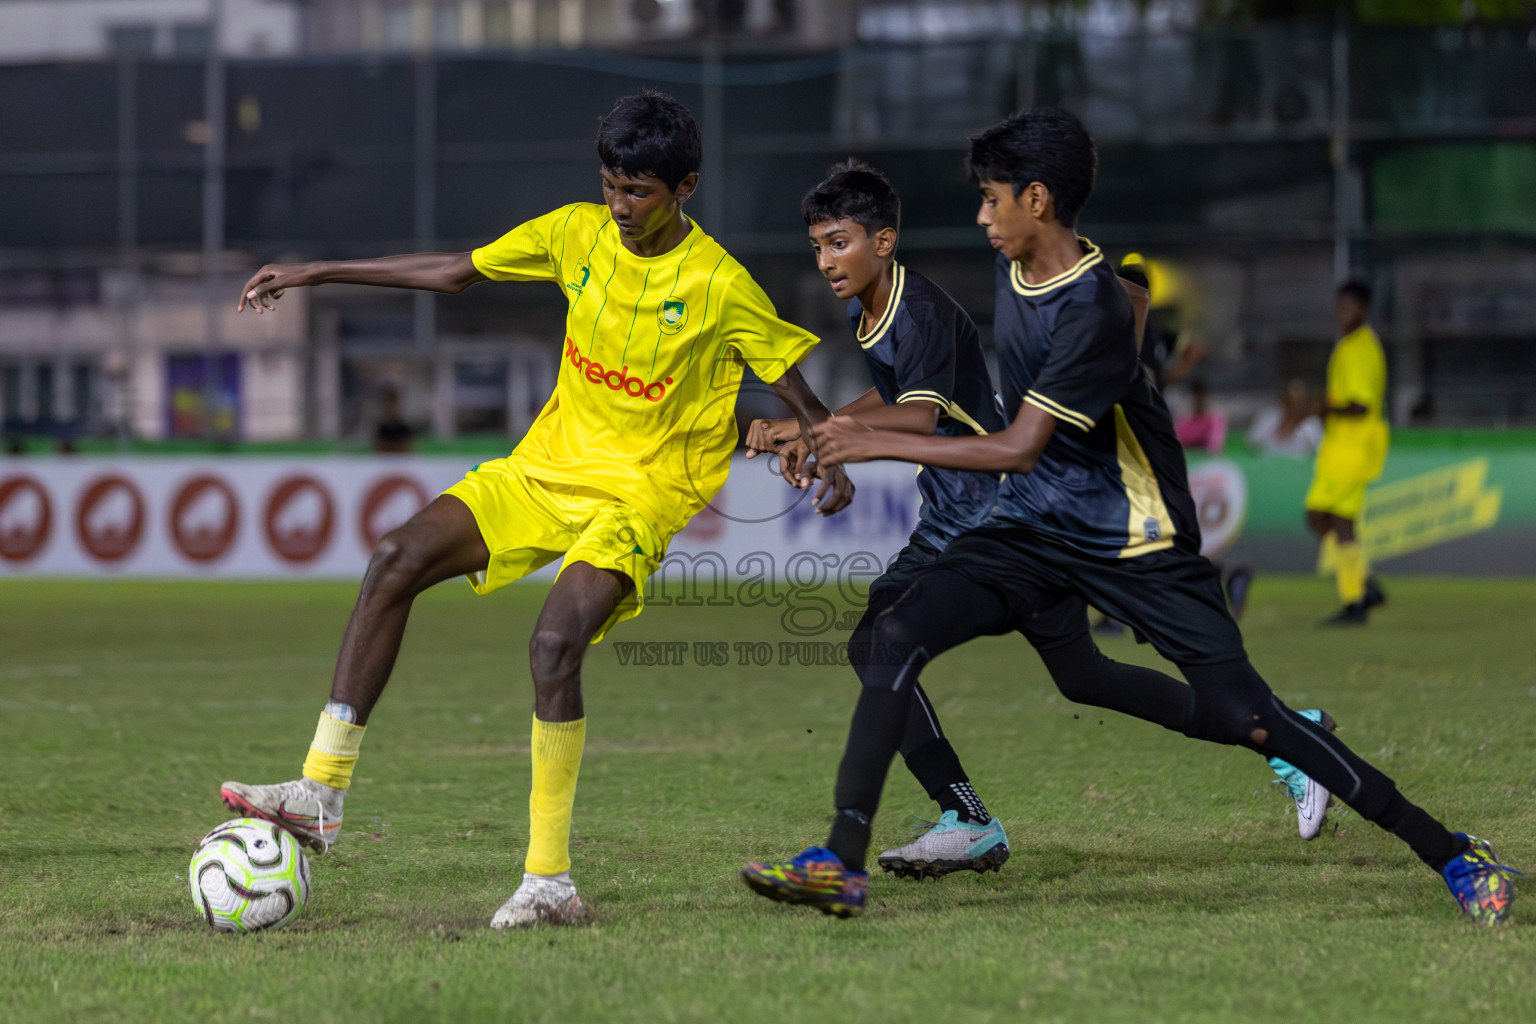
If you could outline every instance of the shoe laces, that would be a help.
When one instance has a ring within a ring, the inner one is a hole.
[[[1472,840],[1468,850],[1447,864],[1447,872],[1456,879],[1479,879],[1495,873],[1508,880],[1525,877],[1525,873],[1518,869],[1497,862],[1490,846],[1486,841]]]
[[[941,822],[927,819],[917,814],[909,815],[908,826],[913,839],[917,838],[940,826]]]
[[[1305,774],[1292,765],[1285,773],[1273,780],[1273,784],[1285,787],[1289,798],[1298,803],[1305,799]]]

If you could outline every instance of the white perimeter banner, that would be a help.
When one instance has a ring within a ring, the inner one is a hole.
[[[360,578],[375,543],[462,476],[474,462],[464,457],[348,456],[303,458],[237,456],[231,457],[15,458],[0,462],[0,575],[41,577]],[[812,508],[812,493],[789,488],[776,473],[777,459],[737,455],[726,486],[672,543],[663,575],[772,578],[807,587],[874,575],[906,544],[919,504],[912,466],[889,462],[848,467],[858,489],[851,507],[825,518]],[[1216,556],[1240,534],[1246,507],[1246,486],[1241,470],[1224,460],[1202,465],[1190,476],[1209,555]],[[554,566],[533,577],[550,579]]]
[[[0,577],[360,578],[376,541],[457,480],[475,463],[470,457],[359,456],[296,458],[240,455],[228,457],[76,457],[14,458],[0,461]],[[905,543],[916,516],[918,499],[912,467],[893,463],[850,467],[858,489],[853,505],[833,517],[821,517],[811,508],[811,494],[790,488],[775,474],[776,459],[737,457],[725,489],[672,543],[669,554],[692,565],[702,558],[728,575],[765,575],[807,583],[812,575],[832,583],[849,562],[863,575],[873,557],[882,567]]]

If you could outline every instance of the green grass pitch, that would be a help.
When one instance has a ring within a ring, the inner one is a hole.
[[[355,587],[329,584],[43,583],[0,583],[0,1020],[9,1021],[963,1021],[967,1022],[1536,1020],[1536,889],[1503,930],[1475,928],[1403,845],[1336,806],[1326,835],[1309,845],[1296,838],[1292,808],[1254,754],[1197,742],[1061,700],[1022,639],[988,639],[941,658],[924,678],[983,797],[1008,827],[1015,855],[1002,873],[919,884],[876,877],[866,917],[846,923],[753,897],[736,877],[747,858],[788,854],[821,837],[856,684],[847,668],[777,665],[778,609],[654,607],[591,652],[585,676],[590,731],[574,819],[574,875],[596,919],[591,928],[496,934],[485,925],[518,879],[526,838],[530,696],[524,646],[541,588],[511,588],[489,599],[446,585],[420,599],[393,682],[371,724],[338,848],[314,862],[314,893],[305,914],[286,932],[241,937],[211,934],[194,914],[184,877],[194,840],[228,815],[216,799],[221,780],[271,781],[297,776]],[[1493,838],[1509,863],[1536,867],[1531,758],[1536,746],[1536,582],[1388,579],[1392,602],[1364,632],[1320,632],[1312,624],[1332,607],[1331,587],[1315,579],[1260,577],[1245,626],[1255,663],[1287,702],[1330,709],[1346,739],[1451,825]],[[774,664],[709,666],[621,665],[615,642],[768,642]],[[930,804],[897,762],[876,827],[877,844],[895,842]],[[1155,664],[1148,649],[1111,639],[1110,655]]]

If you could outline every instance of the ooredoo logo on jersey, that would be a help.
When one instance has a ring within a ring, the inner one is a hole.
[[[627,365],[618,370],[605,369],[603,365],[581,354],[569,335],[566,340],[565,357],[589,383],[604,385],[614,391],[622,392],[632,397],[643,397],[652,402],[657,402],[664,398],[667,388],[674,382],[671,377],[647,384],[641,378],[628,375]]]

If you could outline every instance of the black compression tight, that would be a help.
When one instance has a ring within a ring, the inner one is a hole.
[[[838,812],[828,845],[853,870],[862,870],[874,817],[891,759],[903,743],[919,677],[929,660],[977,636],[1005,633],[1012,628],[1012,615],[1000,596],[951,570],[930,571],[872,624],[871,655],[858,670],[863,684],[837,780],[835,802]],[[1323,784],[1363,816],[1402,837],[1425,862],[1437,867],[1456,853],[1457,842],[1443,826],[1399,795],[1392,780],[1356,755],[1336,737],[1282,705],[1246,658],[1219,664],[1181,666],[1189,686],[1153,670],[1122,666],[1110,674],[1145,680],[1164,695],[1127,711],[1200,739],[1249,748],[1265,756],[1280,756]],[[1084,652],[1052,655],[1062,670],[1093,662]]]

